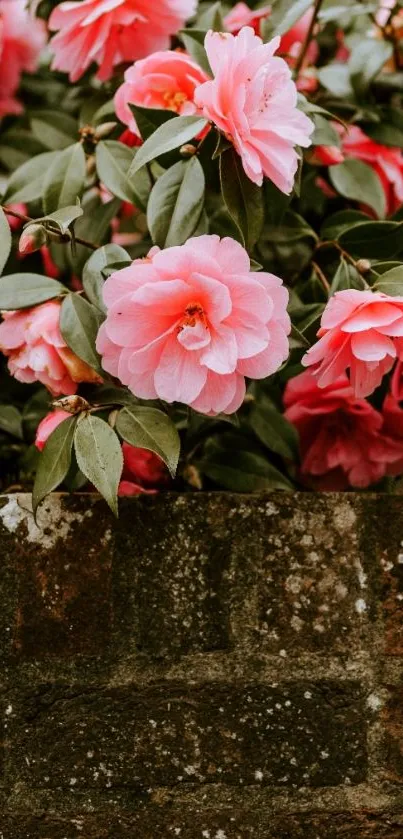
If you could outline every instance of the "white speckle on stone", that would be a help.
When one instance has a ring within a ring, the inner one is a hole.
[[[184,767],[184,770],[187,775],[192,775],[196,774],[196,767],[191,765],[189,766]]]
[[[355,566],[357,571],[358,581],[361,589],[365,589],[367,586],[367,574],[364,572],[361,561],[357,558],[355,561]]]
[[[13,709],[11,704],[9,704],[5,710],[5,714],[8,716],[12,714],[12,711]]]
[[[58,495],[54,495],[45,502],[45,506],[39,512],[37,517],[38,526],[35,522],[32,510],[32,499],[29,493],[11,495],[6,505],[0,508],[0,518],[5,528],[11,533],[15,533],[21,525],[25,523],[26,533],[25,538],[29,543],[38,544],[44,550],[48,550],[55,546],[59,539],[64,539],[68,536],[71,526],[75,523],[82,523],[84,519],[92,516],[92,511],[90,507],[83,515],[76,512],[69,512],[62,507],[62,501]]]
[[[227,839],[225,832],[223,830],[219,829],[216,833],[215,835],[215,839]]]
[[[369,708],[374,711],[378,710],[383,706],[383,702],[382,698],[378,696],[374,693],[372,693],[367,697],[367,701],[366,703]]]
[[[320,754],[322,759],[327,759],[329,756],[329,752],[326,750],[322,750]]]
[[[355,605],[356,612],[359,614],[363,614],[367,609],[367,605],[364,599],[360,598],[356,600]]]
[[[287,653],[285,649],[281,649],[279,652],[280,657],[285,658],[287,657]]]
[[[94,752],[90,750],[90,751],[87,752],[87,757],[90,759],[94,757]]]
[[[312,697],[312,693],[309,691],[305,691],[304,694],[304,698],[309,699],[313,698]]]
[[[150,718],[149,722],[152,727],[155,728],[157,727],[157,722],[155,720],[151,719]]]
[[[75,786],[77,782],[77,779],[73,777],[74,778],[71,778],[69,782],[70,786]]]
[[[258,781],[262,781],[264,776],[262,770],[258,769],[257,769],[254,774],[255,780]]]
[[[210,839],[210,831],[208,830],[203,830],[202,833],[202,837],[205,839]]]
[[[277,507],[272,502],[268,502],[265,507],[266,511],[266,515],[278,515],[279,511]]]
[[[402,553],[398,555],[398,564],[403,564],[403,553]]]

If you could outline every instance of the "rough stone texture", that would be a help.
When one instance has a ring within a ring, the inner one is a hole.
[[[0,497],[0,709],[4,723],[0,733],[0,839],[275,839],[403,839],[403,506],[401,496],[280,494],[249,497],[224,494],[166,495],[123,501],[119,521],[114,521],[105,504],[94,496],[53,496],[45,502],[35,525],[28,495]]]

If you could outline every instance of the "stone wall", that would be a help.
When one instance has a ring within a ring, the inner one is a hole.
[[[125,501],[116,524],[104,503],[91,496],[69,498],[55,495],[45,503],[36,527],[27,495],[0,497],[1,566],[0,587],[0,696],[4,725],[0,746],[0,838],[5,839],[303,839],[403,839],[403,498],[369,495],[273,495],[249,497],[224,494],[163,495]]]

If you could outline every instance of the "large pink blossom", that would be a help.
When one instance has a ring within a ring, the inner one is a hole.
[[[197,111],[194,101],[194,92],[196,87],[210,78],[185,52],[167,50],[157,52],[138,62],[128,69],[125,74],[125,81],[118,89],[115,96],[115,107],[118,118],[129,127],[134,134],[139,134],[135,119],[129,105],[133,104],[149,108],[167,109],[182,114],[193,114]]]
[[[22,107],[16,98],[22,72],[33,72],[36,68],[39,54],[46,41],[46,31],[43,22],[31,18],[26,9],[26,0],[0,0],[0,117],[21,112]]]
[[[272,180],[281,191],[288,193],[292,191],[299,158],[295,145],[308,147],[314,126],[311,120],[297,108],[297,89],[291,77],[291,71],[284,60],[273,55],[281,43],[278,37],[266,44],[248,27],[244,27],[236,37],[228,33],[207,32],[205,46],[214,77],[197,88],[195,92],[195,104],[202,109],[204,115],[210,120],[230,139],[241,158],[245,173],[255,184],[262,185],[264,175]]]
[[[130,62],[146,56],[158,50],[169,48],[170,37],[175,34],[194,13],[196,6],[196,0],[85,0],[72,2],[68,1],[56,6],[49,19],[50,30],[58,30],[58,34],[52,39],[51,46],[54,52],[53,69],[69,72],[71,81],[76,81],[94,62],[99,66],[98,77],[104,81],[110,79],[114,67],[123,62]]]
[[[376,142],[366,135],[359,126],[350,125],[347,132],[339,123],[331,123],[341,138],[341,150],[334,147],[316,147],[315,156],[318,161],[328,165],[340,162],[344,159],[355,159],[363,161],[373,169],[379,177],[385,194],[387,210],[389,214],[394,213],[403,202],[403,154],[400,148],[386,146]],[[361,197],[357,194],[357,200]]]
[[[63,394],[70,395],[76,392],[78,382],[100,382],[99,376],[67,347],[59,329],[60,303],[52,300],[34,308],[19,311],[3,313],[3,321],[0,325],[0,349],[8,358],[8,366],[11,374],[22,383],[42,382],[54,396]]]
[[[316,379],[309,370],[288,381],[284,394],[285,416],[297,428],[300,438],[301,464],[301,479],[318,490],[343,490],[349,487],[363,488],[382,479],[386,475],[397,474],[401,466],[403,454],[403,442],[395,441],[385,434],[382,415],[365,400],[356,397],[346,375],[342,375],[323,388],[319,388]]]
[[[104,369],[116,377],[140,398],[182,402],[205,414],[232,413],[241,405],[245,392],[245,377],[263,378],[275,372],[287,357],[289,352],[287,336],[290,329],[290,321],[286,310],[288,294],[279,278],[269,273],[251,272],[249,257],[242,246],[230,238],[221,239],[215,235],[204,235],[188,240],[185,245],[160,251],[155,247],[145,260],[137,260],[129,267],[114,273],[104,284],[104,300],[108,310],[107,317],[99,332],[97,347],[102,356]]]
[[[390,297],[380,292],[351,290],[339,291],[330,299],[323,314],[318,335],[320,339],[305,355],[301,362],[306,366],[312,366],[312,371],[317,378],[319,387],[326,387],[336,380],[349,368],[352,387],[356,395],[362,397],[371,394],[380,383],[383,377],[392,367],[397,356],[403,353],[403,297]]]

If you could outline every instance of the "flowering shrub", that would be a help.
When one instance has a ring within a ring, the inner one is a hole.
[[[403,0],[274,0],[270,3],[184,0],[0,0],[0,377],[0,471],[2,488],[32,485],[34,511],[52,489],[97,488],[116,513],[118,496],[154,493],[166,489],[290,490],[294,489],[339,490],[394,487],[403,474]]]

